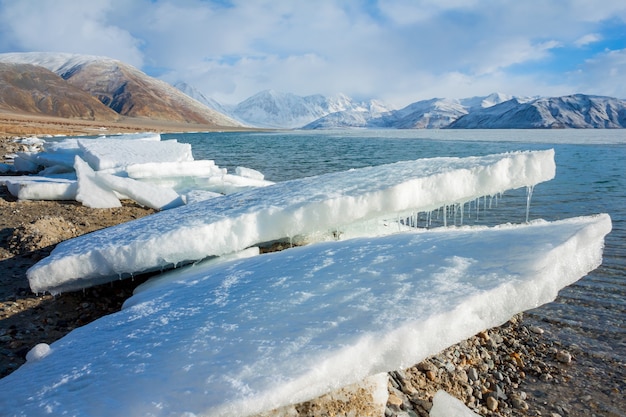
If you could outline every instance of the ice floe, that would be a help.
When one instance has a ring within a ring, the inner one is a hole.
[[[604,214],[552,222],[534,221],[529,224],[468,228],[445,228],[320,243],[213,265],[194,265],[168,272],[166,281],[133,295],[120,311],[77,329],[34,355],[34,359],[0,381],[0,402],[6,415],[57,415],[246,416],[314,398],[382,372],[408,367],[477,332],[502,323],[515,314],[553,300],[561,288],[576,281],[601,263],[604,237],[611,229],[610,217]]]
[[[82,288],[143,272],[159,270],[186,263],[241,250],[264,242],[322,232],[338,231],[357,222],[387,220],[418,211],[430,211],[442,206],[469,202],[481,196],[493,195],[515,188],[530,187],[553,178],[555,174],[554,150],[518,152],[467,158],[431,158],[363,168],[282,182],[268,187],[262,187],[160,212],[147,217],[92,233],[59,244],[50,255],[29,269],[27,273],[31,288],[35,292],[57,292]],[[393,220],[384,223],[390,232],[399,231],[399,224]],[[374,228],[379,235],[380,224],[365,227]],[[101,192],[94,187],[90,194]]]
[[[228,174],[226,169],[220,168],[211,160],[194,160],[191,145],[172,140],[162,141],[159,134],[129,134],[125,135],[95,138],[70,138],[47,141],[36,138],[20,140],[25,150],[12,155],[13,165],[5,164],[0,167],[2,173],[12,172],[38,174],[0,178],[0,183],[6,185],[14,196],[21,200],[76,200],[91,208],[109,208],[121,206],[120,199],[131,199],[142,205],[159,210],[170,208],[186,203],[186,196],[191,193],[195,202],[203,196],[208,197],[213,195],[193,192],[210,192],[224,194],[274,184],[263,179],[263,174],[251,168],[238,167],[233,174]],[[58,174],[67,174],[74,177],[59,178]]]

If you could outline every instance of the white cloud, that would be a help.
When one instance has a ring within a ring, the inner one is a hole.
[[[602,38],[599,34],[593,33],[589,34],[587,34],[577,39],[574,43],[575,46],[579,47],[583,47],[593,43],[595,43],[601,40]]]
[[[47,1],[30,0],[12,1],[6,0],[1,3],[0,22],[3,28],[4,43],[9,43],[14,47],[11,51],[55,51],[108,56],[119,59],[139,67],[143,65],[143,57],[140,51],[141,41],[133,37],[129,31],[119,27],[107,20],[107,14],[114,5],[109,0],[91,0],[87,2],[67,0]]]
[[[597,45],[603,41],[603,21],[626,25],[626,2],[610,0],[591,5],[587,0],[569,0],[562,2],[495,0],[396,0],[360,1],[330,0],[243,0],[219,1],[197,0],[63,0],[44,2],[36,0],[0,0],[0,52],[19,50],[61,51],[111,56],[140,67],[171,82],[184,80],[216,99],[233,103],[268,88],[304,95],[313,93],[332,94],[343,92],[351,96],[381,98],[397,106],[436,96],[461,97],[465,94],[480,95],[496,91],[525,95],[565,93],[584,87],[588,93],[620,91],[616,85],[612,91],[604,81],[574,74],[575,62],[568,68],[550,69],[556,49],[564,45]],[[600,72],[601,68],[592,62],[580,61],[580,70]],[[524,67],[525,74],[515,72],[518,67]]]
[[[594,94],[611,96],[626,99],[626,85],[624,81],[626,78],[626,49],[621,50],[609,51],[603,52],[588,60],[582,65],[580,69],[569,74],[570,82],[577,87],[578,92],[594,91]]]

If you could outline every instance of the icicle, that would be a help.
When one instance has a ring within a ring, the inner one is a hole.
[[[478,220],[478,216],[480,215],[480,198],[479,196],[476,200],[476,220]]]
[[[444,227],[447,227],[447,210],[448,206],[447,205],[443,207],[443,216]]]
[[[464,204],[466,203],[460,203],[460,226],[463,226],[464,216]]]
[[[529,221],[529,212],[530,204],[534,188],[534,186],[532,185],[527,187],[527,193],[526,212],[526,223],[530,222]]]

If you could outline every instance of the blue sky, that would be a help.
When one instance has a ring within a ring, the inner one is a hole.
[[[150,74],[169,82],[184,81],[222,103],[234,104],[262,90],[269,89],[301,95],[343,93],[359,99],[377,98],[397,108],[422,99],[437,97],[461,98],[498,92],[524,96],[551,96],[582,93],[626,98],[626,1],[619,0],[264,0],[21,0],[0,0],[0,52],[54,51],[107,56],[127,62]]]

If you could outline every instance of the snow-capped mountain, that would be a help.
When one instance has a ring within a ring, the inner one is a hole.
[[[176,88],[185,94],[203,104],[211,109],[228,116],[232,118],[232,113],[233,107],[225,105],[212,98],[208,97],[196,88],[192,86],[185,82],[180,82],[174,83],[174,87]]]
[[[413,103],[406,107],[394,113],[394,120],[390,127],[404,129],[427,128],[441,128],[446,126],[460,117],[468,113],[468,109],[462,105],[460,101],[455,99],[436,98],[430,100],[420,101]]]
[[[57,53],[9,53],[0,55],[0,62],[10,63],[27,64],[43,67],[55,73],[68,83],[90,94],[120,115],[154,120],[206,124],[221,126],[240,126],[239,123],[211,109],[186,95],[163,81],[151,77],[131,66],[120,61],[104,57]],[[56,100],[64,100],[62,96]]]
[[[350,108],[341,111],[330,113],[302,127],[304,129],[323,129],[346,128],[385,127],[385,116],[391,114],[392,110],[380,101],[376,100],[370,100],[366,102],[353,103]],[[374,121],[378,121],[379,125],[376,125]]]
[[[480,109],[484,108],[488,108],[493,106],[510,100],[514,98],[523,101],[530,100],[522,97],[514,97],[514,96],[498,92],[496,92],[486,96],[478,96],[467,98],[460,99],[459,102],[462,105],[470,112]]]
[[[326,97],[322,95],[299,96],[289,93],[283,93],[272,90],[265,90],[245,100],[237,105],[231,114],[238,119],[252,126],[272,128],[299,128],[313,121],[332,113],[347,111],[368,111],[375,108],[383,108],[384,106],[378,102],[364,103],[357,103],[350,98],[342,94],[330,97]]]
[[[352,127],[371,128],[391,128],[408,129],[441,128],[446,127],[456,120],[474,110],[492,106],[503,101],[510,100],[511,96],[499,93],[494,93],[488,96],[460,99],[435,98],[428,100],[418,101],[398,110],[383,109],[379,111],[343,112],[336,114],[330,114],[305,126],[304,129],[326,129]]]
[[[460,118],[449,126],[449,128],[519,128],[523,129],[530,128],[622,128],[626,127],[626,100],[607,97],[577,94],[568,96],[545,98],[537,98],[530,100],[515,99],[484,109],[474,111]]]

